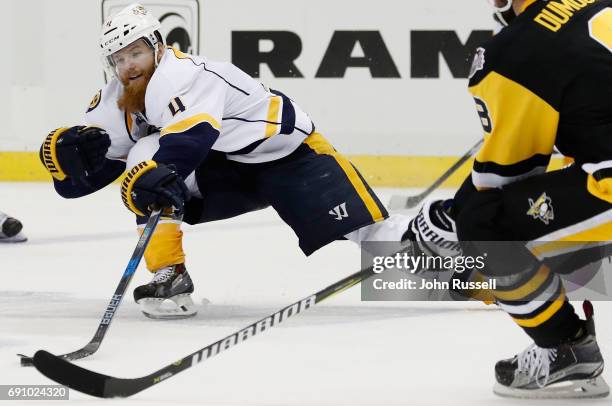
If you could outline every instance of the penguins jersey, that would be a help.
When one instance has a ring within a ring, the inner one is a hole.
[[[125,160],[131,148],[137,140],[154,132],[160,132],[160,146],[153,158],[157,162],[175,165],[179,174],[185,178],[202,163],[210,149],[226,153],[228,159],[246,163],[266,162],[281,158],[293,152],[314,129],[312,121],[295,103],[282,93],[268,89],[230,63],[214,62],[203,57],[185,54],[173,48],[167,48],[147,87],[145,101],[145,111],[141,114],[126,114],[117,107],[117,101],[122,91],[122,84],[115,78],[95,96],[86,113],[85,124],[101,127],[110,135],[111,144],[106,157],[112,160]]]
[[[526,0],[527,8],[506,27],[477,51],[470,74],[469,89],[474,98],[485,133],[483,146],[476,156],[471,180],[478,189],[495,188],[535,174],[544,173],[555,145],[562,154],[573,158],[589,175],[589,191],[612,203],[612,80],[612,0]]]

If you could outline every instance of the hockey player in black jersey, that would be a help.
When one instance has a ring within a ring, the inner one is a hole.
[[[557,272],[566,272],[611,254],[612,228],[612,0],[494,0],[496,18],[505,27],[477,51],[471,70],[469,84],[485,134],[483,146],[476,155],[472,173],[455,196],[452,212],[465,255],[488,255],[486,274],[497,279],[497,289],[492,292],[498,305],[533,339],[534,344],[512,358],[498,362],[495,369],[497,395],[517,397],[599,397],[608,395],[609,388],[601,376],[604,362],[595,337],[592,306],[585,301],[586,320],[580,320],[568,300]],[[575,164],[561,170],[544,173],[555,145],[565,155],[574,158]]]

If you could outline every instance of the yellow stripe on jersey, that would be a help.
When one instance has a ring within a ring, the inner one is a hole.
[[[191,55],[185,53],[173,47],[169,46],[166,47],[171,50],[172,50],[175,56],[176,57],[180,59],[192,59]]]
[[[565,237],[558,240],[559,241],[575,242],[579,242],[610,241],[612,240],[612,221],[609,221],[591,228],[586,229],[571,235]]]
[[[203,122],[207,122],[214,128],[220,132],[221,126],[214,117],[204,113],[202,113],[183,120],[165,127],[161,130],[160,137],[172,133],[180,133],[184,132],[197,125]]]
[[[487,108],[490,121],[491,129],[489,134],[485,134],[483,146],[476,156],[476,161],[483,164],[490,163],[506,166],[517,165],[537,155],[549,156],[553,150],[559,119],[559,112],[537,95],[523,86],[495,72],[491,72],[481,81],[470,88],[470,92],[477,98],[482,101]],[[525,168],[524,173],[528,172],[535,168]],[[508,176],[499,172],[499,176]]]
[[[538,257],[550,257],[552,252],[561,254],[578,250],[584,248],[588,243],[612,241],[612,222],[608,222],[603,224],[572,234],[554,241],[543,243],[530,249],[533,254]]]
[[[320,155],[329,155],[333,157],[342,169],[360,197],[375,222],[382,221],[384,217],[376,202],[368,191],[364,183],[355,169],[347,158],[337,152],[325,138],[320,134],[315,132],[306,138],[304,141],[314,152]]]
[[[275,124],[279,122],[279,115],[281,102],[282,98],[279,96],[275,96],[270,98],[270,103],[267,118],[268,123],[267,124],[265,132],[265,137],[268,138],[273,136],[277,134],[279,130],[279,124]]]
[[[593,175],[589,175],[587,181],[587,189],[589,192],[591,194],[602,200],[612,203],[612,178],[605,178],[599,181],[596,180]],[[612,25],[610,29],[612,32]]]
[[[520,10],[519,14],[521,13],[528,7],[532,4],[536,2],[538,0],[525,0],[525,1],[521,7]]]
[[[581,221],[543,236],[538,240],[528,242],[527,247],[534,255],[540,259],[547,258],[576,251],[582,249],[586,249],[598,246],[602,246],[612,242],[612,209],[611,209]]]
[[[612,7],[608,7],[601,11],[591,18],[589,22],[589,32],[592,37],[605,46],[612,52]]]
[[[555,241],[551,242],[547,242],[530,249],[534,256],[541,260],[575,252],[586,250],[591,248],[602,247],[606,245],[601,241],[577,241],[573,242],[567,241]]]
[[[130,136],[133,132],[133,120],[131,114],[126,111],[124,114],[125,114],[125,118],[129,134]]]
[[[561,308],[566,300],[565,289],[562,289],[560,293],[558,298],[551,302],[549,306],[545,310],[541,312],[536,316],[532,318],[525,319],[513,318],[516,323],[522,327],[526,327],[531,328],[536,327],[542,324],[548,320],[558,312]]]
[[[515,300],[522,300],[540,288],[547,279],[550,273],[550,269],[543,264],[530,280],[519,287],[515,289],[507,291],[501,290],[499,288],[494,291],[494,296],[500,299],[508,301]]]

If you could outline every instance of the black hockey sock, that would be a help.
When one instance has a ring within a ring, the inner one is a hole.
[[[575,340],[581,336],[583,330],[584,321],[579,318],[571,304],[566,300],[561,307],[553,316],[543,323],[535,327],[524,327],[525,332],[533,339],[536,345],[543,348],[551,348],[558,347],[561,343]]]

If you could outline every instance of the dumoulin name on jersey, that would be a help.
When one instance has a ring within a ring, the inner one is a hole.
[[[128,131],[125,115],[116,106],[116,101],[120,94],[121,86],[115,79],[103,90],[100,105],[87,113],[87,122],[105,128],[111,137],[111,150],[112,156],[125,156],[128,150],[139,137],[145,136],[154,128],[160,131],[160,148],[153,158],[157,162],[175,165],[179,173],[185,177],[190,173],[204,160],[209,149],[226,152],[228,159],[248,163],[266,162],[281,158],[293,152],[314,129],[311,119],[291,100],[280,92],[268,89],[232,64],[211,61],[201,56],[188,55],[172,48],[167,48],[147,87],[145,101],[146,126],[133,125],[139,116],[131,116],[133,134]]]
[[[472,174],[473,183],[480,188],[495,188],[535,174],[544,172],[555,146],[563,154],[572,158],[600,184],[602,190],[610,190],[607,200],[612,198],[612,80],[612,0],[526,0],[527,8],[507,27],[478,49],[471,71],[469,89],[475,100],[477,111],[485,133],[483,146],[477,155]]]

